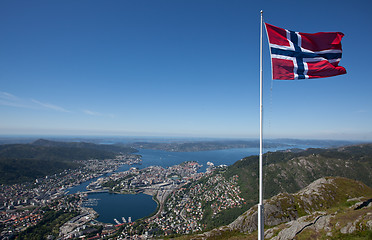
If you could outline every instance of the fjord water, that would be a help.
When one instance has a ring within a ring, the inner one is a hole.
[[[145,168],[151,166],[161,166],[165,168],[171,166],[179,164],[186,161],[195,161],[204,166],[199,170],[202,172],[206,171],[207,162],[212,162],[217,166],[222,164],[231,165],[237,161],[247,156],[256,155],[260,152],[258,148],[240,148],[236,149],[232,149],[194,152],[171,152],[159,150],[141,149],[138,154],[142,155],[142,161],[141,165],[122,165],[116,172],[127,171],[130,167]],[[127,195],[104,193],[92,193],[88,195],[88,199],[95,199],[97,204],[92,208],[99,214],[98,221],[115,224],[114,220],[115,218],[121,222],[122,217],[128,218],[131,217],[133,221],[147,216],[151,214],[155,211],[157,206],[152,197],[144,194],[131,195]],[[85,187],[91,182],[97,179],[93,179],[70,189],[70,193],[74,193],[78,191],[86,191]],[[265,149],[266,151],[273,151],[280,150],[279,148]]]
[[[217,166],[222,164],[226,165],[230,165],[243,158],[250,155],[258,154],[258,148],[239,148],[235,149],[215,150],[210,151],[188,152],[171,152],[159,150],[145,149],[141,149],[138,154],[142,155],[142,169],[149,166],[156,165],[164,167],[168,167],[179,164],[186,161],[195,161],[204,166],[199,170],[204,172],[207,166],[207,162],[212,162]]]
[[[128,218],[131,217],[132,221],[148,216],[155,211],[157,207],[157,203],[152,199],[152,196],[144,194],[121,194],[99,193],[89,193],[89,199],[93,199],[97,200],[97,205],[92,207],[100,216],[95,220],[106,223],[111,223],[116,224],[114,220],[115,218],[122,223],[122,217],[124,217],[128,222]]]

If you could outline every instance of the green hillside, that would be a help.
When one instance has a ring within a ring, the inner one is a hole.
[[[42,139],[41,139],[34,141],[31,145],[35,146],[52,147],[74,148],[85,149],[89,149],[97,151],[108,152],[118,153],[122,153],[124,154],[138,152],[136,151],[139,151],[132,147],[129,147],[123,144],[97,144],[85,142],[63,142],[53,141]]]
[[[371,213],[372,189],[361,182],[345,178],[335,177],[327,177],[318,179],[299,191],[293,194],[281,193],[265,201],[265,239],[279,240],[292,239],[371,239],[372,233],[371,224],[372,218]],[[236,219],[234,222],[228,225],[203,234],[180,238],[181,239],[253,239],[257,239],[257,206],[254,206]]]
[[[335,176],[344,177],[361,181],[372,188],[372,144],[361,145],[344,147],[332,149],[310,149],[299,152],[278,152],[265,154],[263,158],[265,163],[264,170],[264,198],[266,199],[282,192],[294,193],[319,178],[327,176]],[[238,207],[227,208],[212,214],[210,207],[218,200],[202,201],[204,212],[202,223],[209,229],[228,224],[251,207],[258,202],[258,156],[251,156],[238,161],[224,171],[218,171],[196,183],[190,185],[189,189],[192,189],[199,184],[204,182],[208,182],[208,178],[214,178],[217,176],[224,181],[231,182],[232,178],[236,180],[240,190],[240,196],[246,201]],[[194,198],[207,199],[203,194],[208,193],[208,189],[204,189],[199,195],[193,195]],[[203,184],[212,191],[217,185],[209,185]],[[187,190],[184,194],[189,194]]]
[[[47,175],[50,175],[61,172],[66,169],[73,169],[78,167],[79,165],[75,163],[71,162],[61,161],[54,161],[35,159],[0,159],[0,184],[9,184],[20,183],[29,181],[33,181],[37,178],[43,177]]]
[[[101,145],[89,143],[77,142],[59,142],[44,140],[40,139],[30,144],[8,144],[0,145],[0,184],[6,184],[19,183],[27,181],[32,181],[40,177],[57,173],[67,169],[80,166],[72,161],[76,160],[101,159],[113,158],[119,153],[126,154],[136,152],[136,149],[131,148],[120,145]]]
[[[84,160],[93,158],[98,159],[113,158],[119,153],[133,153],[137,151],[136,149],[122,146],[120,145],[104,145],[80,142],[57,142],[40,139],[30,144],[8,144],[0,145],[0,159],[31,159],[44,160],[61,161]]]

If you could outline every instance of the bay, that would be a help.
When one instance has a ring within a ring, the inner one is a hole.
[[[121,194],[99,193],[89,193],[88,198],[96,202],[96,205],[92,207],[100,216],[95,220],[100,221],[100,222],[118,224],[113,220],[116,219],[121,223],[123,223],[122,217],[124,217],[127,222],[130,216],[132,221],[148,216],[154,212],[157,208],[157,204],[152,198],[152,196],[144,194]]]

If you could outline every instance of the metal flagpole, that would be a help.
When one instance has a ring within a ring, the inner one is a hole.
[[[262,165],[263,142],[263,68],[262,52],[263,46],[262,48],[263,42],[263,12],[261,9],[260,37],[260,143],[259,164],[259,194],[258,215],[258,238],[259,240],[263,240],[264,238],[264,216],[263,195],[263,187],[262,178],[263,174]]]

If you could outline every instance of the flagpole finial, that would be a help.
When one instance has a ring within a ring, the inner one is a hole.
[[[263,14],[263,10],[261,10],[260,13]]]

